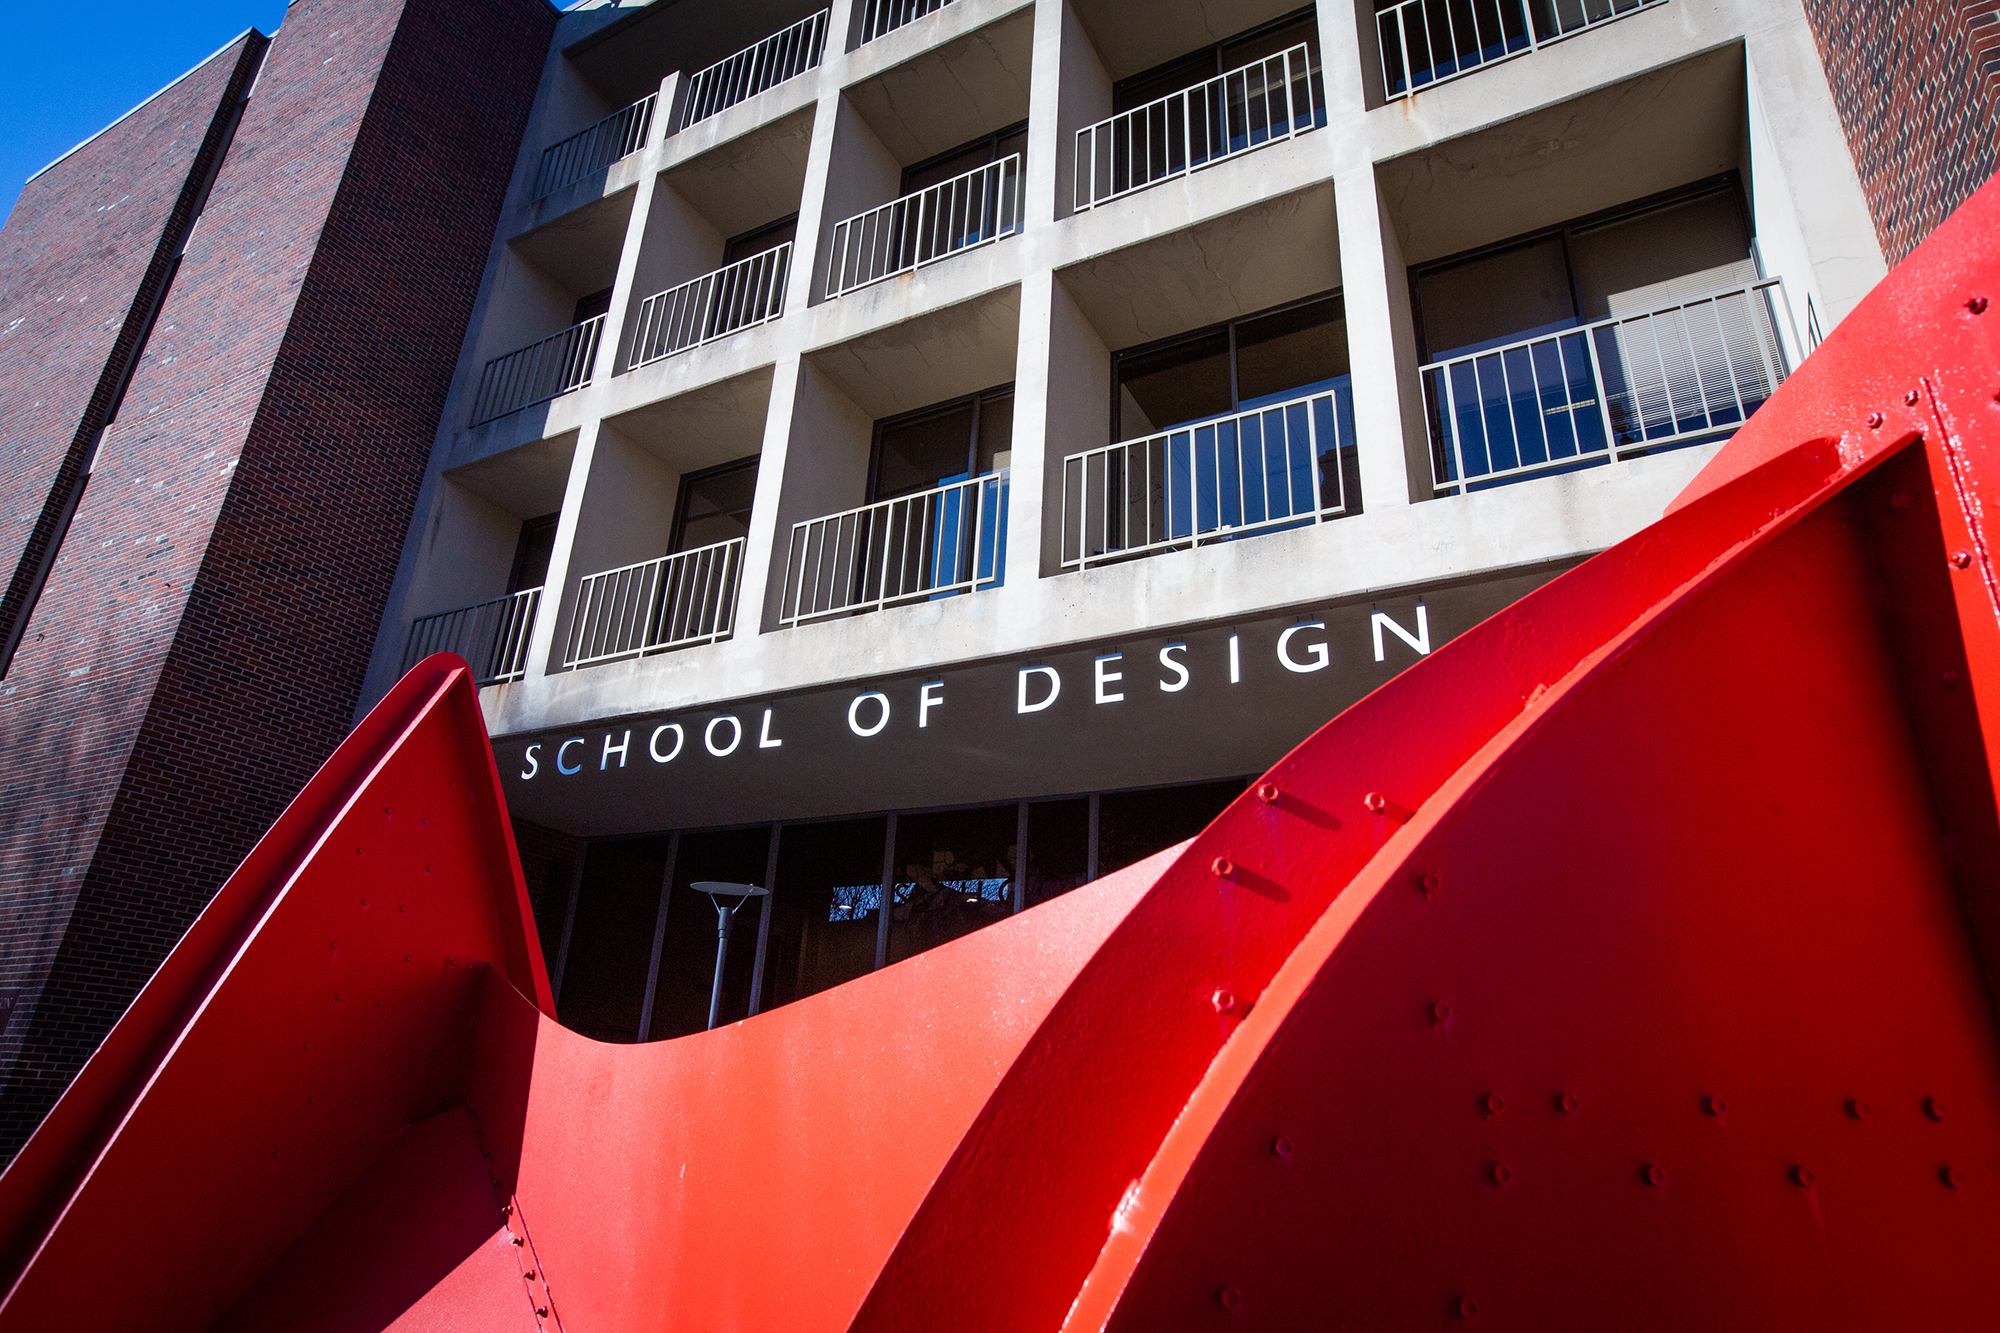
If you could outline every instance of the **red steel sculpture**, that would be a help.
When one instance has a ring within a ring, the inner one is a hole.
[[[2000,958],[2000,837],[1994,772],[2000,672],[2000,186],[1988,186],[1843,324],[1656,523],[1443,648],[1319,730],[1191,842],[945,947],[741,1024],[654,1045],[600,1045],[558,1024],[470,674],[449,656],[422,662],[359,727],[231,878],[0,1180],[1,1330],[763,1330],[1595,1329],[1962,1329],[2000,1326],[2000,1064],[1993,985]]]

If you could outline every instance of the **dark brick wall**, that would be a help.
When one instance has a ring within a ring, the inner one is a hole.
[[[0,742],[16,758],[15,783],[0,800],[0,901],[15,909],[0,924],[0,984],[40,990],[30,1015],[10,1025],[11,1075],[0,1097],[0,1151],[10,1156],[193,916],[348,729],[555,19],[543,0],[302,0],[289,9],[129,392],[8,679]]]
[[[515,818],[513,830],[537,929],[548,965],[554,967],[568,905],[584,845],[568,834]]]
[[[2000,167],[2000,119],[1996,119],[1995,72],[2000,66],[2000,0],[1805,0],[1805,6],[1885,256],[1893,266]]]
[[[74,486],[89,442],[103,425],[198,201],[207,171],[226,143],[227,127],[266,41],[253,32],[191,71],[116,125],[26,183],[0,238],[0,638],[22,602],[7,575],[36,565],[53,532],[43,518],[53,496]]]

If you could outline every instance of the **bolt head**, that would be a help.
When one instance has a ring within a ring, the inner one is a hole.
[[[1575,1094],[1565,1093],[1558,1098],[1557,1105],[1564,1114],[1573,1114],[1577,1112],[1580,1106],[1580,1100]]]
[[[1955,568],[1962,569],[1969,568],[1973,561],[1972,553],[1967,550],[1959,550],[1953,552],[1950,557],[1950,562]]]
[[[1274,1156],[1280,1159],[1289,1159],[1293,1153],[1294,1145],[1288,1137],[1283,1135],[1278,1135],[1271,1141],[1271,1150]]]
[[[1914,406],[1919,400],[1919,391],[1913,388],[1906,392],[1903,400],[1906,405]]]
[[[1790,1168],[1789,1177],[1793,1184],[1801,1188],[1811,1188],[1815,1181],[1815,1175],[1810,1168],[1801,1164],[1795,1164]]]
[[[1364,796],[1364,805],[1370,812],[1379,814],[1385,811],[1387,806],[1387,799],[1381,792],[1371,791]]]
[[[1441,886],[1441,877],[1437,872],[1427,871],[1419,876],[1418,885],[1421,891],[1427,896],[1435,895]]]
[[[1222,1308],[1230,1310],[1236,1309],[1241,1305],[1242,1299],[1240,1291],[1235,1287],[1225,1285],[1219,1289],[1217,1296],[1218,1302]]]
[[[1923,1108],[1926,1115],[1934,1121],[1941,1122],[1946,1116],[1946,1106],[1941,1100],[1935,1097],[1928,1097],[1924,1100]]]
[[[1431,1018],[1434,1024],[1442,1025],[1450,1019],[1452,1014],[1451,1006],[1446,1002],[1440,1001],[1433,1004],[1430,1010]]]
[[[1847,1107],[1848,1115],[1857,1120],[1865,1120],[1872,1113],[1872,1108],[1869,1103],[1862,1099],[1854,1098],[1848,1100]]]
[[[1644,1167],[1642,1175],[1644,1180],[1648,1185],[1656,1187],[1664,1186],[1666,1182],[1666,1174],[1663,1168],[1656,1164],[1648,1164]]]
[[[1482,1106],[1487,1115],[1496,1115],[1503,1111],[1506,1103],[1504,1097],[1496,1092],[1490,1092],[1482,1098]]]
[[[1459,1300],[1456,1305],[1456,1312],[1460,1318],[1468,1320],[1476,1317],[1479,1311],[1478,1305],[1470,1296]]]
[[[1511,1169],[1504,1164],[1496,1163],[1490,1169],[1491,1177],[1496,1184],[1504,1186],[1510,1182],[1512,1177]]]
[[[1233,874],[1234,866],[1229,857],[1219,856],[1213,859],[1211,867],[1214,874],[1222,878],[1228,878]]]
[[[1965,1183],[1965,1177],[1953,1167],[1947,1165],[1940,1168],[1938,1175],[1941,1183],[1948,1188],[1958,1189]]]
[[[1982,295],[1970,297],[1965,303],[1965,308],[1975,315],[1983,314],[1988,306],[1988,298]]]
[[[1231,990],[1225,989],[1218,989],[1211,995],[1211,1002],[1217,1014],[1225,1014],[1231,1012],[1236,1006],[1236,998]]]
[[[1726,1102],[1720,1097],[1709,1095],[1702,1098],[1702,1109],[1708,1116],[1719,1117],[1726,1113]]]
[[[1961,679],[1960,674],[1955,669],[1947,668],[1941,672],[1941,682],[1946,689],[1956,688]]]
[[[1255,794],[1258,800],[1266,804],[1275,804],[1279,801],[1281,794],[1279,789],[1275,784],[1267,782],[1258,785],[1255,789]]]
[[[1880,411],[1869,412],[1866,420],[1868,425],[1871,429],[1879,429],[1884,423],[1885,418]]]

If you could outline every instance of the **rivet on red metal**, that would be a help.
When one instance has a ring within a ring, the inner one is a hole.
[[[1904,399],[1905,404],[1913,406],[1919,401],[1919,392],[1915,389],[1911,389],[1906,392]]]
[[[1370,812],[1379,814],[1385,811],[1387,806],[1387,799],[1382,793],[1371,791],[1364,796],[1364,805]]]
[[[1482,1098],[1482,1106],[1487,1115],[1496,1115],[1505,1109],[1505,1098],[1497,1092],[1490,1092]]]
[[[1425,872],[1419,876],[1418,883],[1420,890],[1427,896],[1433,896],[1441,886],[1441,879],[1437,872]]]
[[[1447,1002],[1440,1001],[1431,1005],[1431,1016],[1434,1023],[1440,1025],[1448,1021],[1452,1014],[1451,1006]]]
[[[1724,1114],[1727,1108],[1724,1100],[1718,1096],[1709,1095],[1702,1098],[1702,1108],[1707,1115],[1714,1117],[1718,1117]]]
[[[1663,1168],[1656,1164],[1649,1164],[1644,1168],[1643,1175],[1644,1182],[1654,1187],[1663,1186],[1666,1182],[1666,1174]]]
[[[1938,1174],[1942,1184],[1949,1188],[1958,1189],[1964,1182],[1965,1178],[1959,1171],[1948,1165],[1941,1168]]]
[[[1580,1106],[1580,1100],[1575,1094],[1565,1093],[1560,1096],[1557,1103],[1559,1109],[1566,1114],[1575,1114]]]
[[[1224,1286],[1219,1290],[1217,1299],[1222,1308],[1232,1310],[1239,1307],[1242,1299],[1240,1291],[1232,1286]]]
[[[1230,1012],[1236,1007],[1236,997],[1229,989],[1218,989],[1211,995],[1211,1002],[1217,1014],[1225,1014]]]
[[[1984,296],[1974,296],[1966,301],[1965,306],[1972,313],[1976,315],[1984,313],[1988,306],[1988,299]]]
[[[1849,1099],[1847,1106],[1847,1113],[1856,1120],[1865,1120],[1871,1113],[1872,1108],[1869,1103],[1857,1098]]]
[[[1971,552],[1964,550],[1954,551],[1950,558],[1950,564],[1959,569],[1967,569],[1972,563],[1973,558]]]
[[[1814,1184],[1815,1176],[1810,1168],[1800,1164],[1791,1167],[1789,1174],[1792,1183],[1802,1188],[1810,1188]]]
[[[1273,1155],[1281,1159],[1289,1159],[1292,1155],[1294,1146],[1291,1140],[1282,1134],[1272,1139],[1271,1148]]]
[[[1217,856],[1212,862],[1213,873],[1219,877],[1226,878],[1232,875],[1234,868],[1233,862],[1227,857]]]
[[[1276,804],[1279,800],[1281,795],[1280,790],[1274,783],[1260,783],[1255,789],[1255,793],[1258,800],[1266,804]]]
[[[1504,1164],[1495,1163],[1490,1169],[1492,1178],[1495,1183],[1503,1186],[1508,1184],[1512,1177],[1511,1169]]]
[[[1471,1298],[1467,1297],[1461,1299],[1457,1304],[1456,1310],[1460,1318],[1469,1320],[1477,1316],[1479,1308],[1476,1302]]]
[[[1933,1097],[1928,1097],[1924,1100],[1923,1108],[1926,1115],[1934,1121],[1942,1121],[1946,1114],[1946,1106],[1940,1099]]]

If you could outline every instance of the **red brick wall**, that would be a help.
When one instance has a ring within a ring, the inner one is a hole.
[[[167,277],[208,169],[225,144],[230,115],[266,43],[253,32],[208,60],[113,127],[26,183],[0,239],[0,639],[4,639],[27,590],[13,587],[8,573],[34,569],[53,532],[50,495],[74,485],[88,445],[113,405],[115,390],[143,332],[145,318]]]
[[[128,395],[8,680],[0,746],[19,759],[0,804],[0,901],[16,906],[0,924],[0,986],[45,978],[31,1016],[9,1027],[14,1067],[0,1102],[0,1151],[10,1154],[216,887],[348,729],[556,15],[539,0],[302,0],[289,9]]]
[[[1805,0],[1805,5],[1885,256],[1893,266],[2000,167],[2000,119],[1996,119],[1995,71],[2000,65],[2000,34],[1994,23],[2000,0]]]

